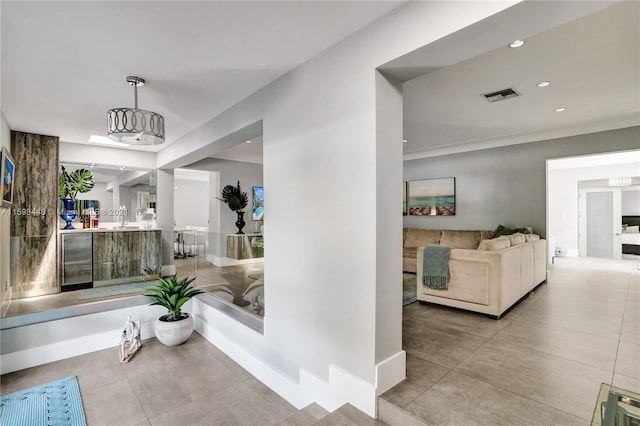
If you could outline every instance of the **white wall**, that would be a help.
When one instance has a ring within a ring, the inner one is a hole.
[[[2,314],[8,309],[11,298],[10,288],[10,269],[9,265],[10,261],[10,210],[0,206],[0,314]],[[10,129],[5,119],[4,115],[0,112],[0,142],[1,148],[6,148],[10,153]]]
[[[263,186],[263,165],[259,164],[217,159],[208,158],[188,166],[193,169],[219,173],[211,183],[207,192],[210,198],[208,217],[209,226],[211,231],[223,234],[234,234],[238,231],[235,223],[237,219],[236,213],[230,210],[226,204],[216,199],[216,197],[221,197],[221,190],[227,185],[236,186],[240,180],[241,190],[247,193],[249,202],[246,208],[244,218],[246,225],[243,231],[247,233],[254,233],[256,224],[261,222],[252,220],[252,208],[251,195],[252,186]]]
[[[209,182],[197,180],[174,179],[174,218],[177,228],[183,228],[188,225],[193,226],[208,227],[209,217],[209,202],[208,198],[209,190]]]
[[[157,318],[167,312],[164,308],[157,306],[151,306],[141,305],[77,316],[7,329],[0,331],[0,353],[2,357],[2,362],[0,366],[0,375],[15,371],[58,360],[108,348],[114,348],[113,357],[117,356],[116,348],[119,344],[123,326],[130,314],[134,320],[141,320],[141,338],[146,339],[154,336],[154,324]],[[187,312],[193,312],[193,301],[189,301],[183,309]]]
[[[158,166],[182,167],[193,162],[191,153],[206,149],[241,128],[262,120],[264,137],[265,237],[265,299],[267,305],[263,335],[236,335],[203,314],[200,320],[238,347],[252,354],[257,362],[247,368],[260,377],[267,369],[287,376],[299,386],[295,395],[290,391],[280,389],[289,400],[328,401],[321,395],[324,388],[338,403],[350,402],[370,414],[375,414],[376,392],[404,377],[403,353],[398,335],[401,325],[400,211],[394,216],[379,206],[400,204],[400,193],[385,190],[379,179],[401,183],[401,130],[393,124],[397,117],[375,107],[389,98],[395,104],[397,100],[390,90],[376,93],[376,67],[398,56],[444,36],[509,6],[508,2],[410,2],[393,11],[389,15],[287,74],[158,153]],[[384,246],[397,257],[387,260],[377,255]],[[402,368],[389,370],[380,367],[399,359]],[[396,293],[395,301],[377,304],[378,297],[387,298],[390,293]],[[378,135],[377,126],[385,127],[389,120],[391,130]],[[278,385],[267,377],[264,382],[273,387]],[[378,323],[377,318],[389,319]]]
[[[623,188],[621,195],[621,208],[623,216],[640,216],[640,187],[636,186],[631,188]]]

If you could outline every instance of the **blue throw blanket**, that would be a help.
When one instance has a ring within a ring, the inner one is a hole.
[[[423,270],[422,283],[429,288],[434,289],[447,289],[450,278],[449,261],[450,252],[452,248],[448,246],[432,245],[427,245],[424,247],[423,262]]]

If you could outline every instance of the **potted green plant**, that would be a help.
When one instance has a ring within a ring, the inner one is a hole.
[[[247,193],[241,191],[240,183],[238,180],[237,186],[229,185],[225,186],[222,191],[222,198],[215,197],[227,204],[229,208],[237,214],[237,220],[235,224],[238,229],[237,234],[244,234],[242,230],[245,225],[243,209],[248,205],[248,197]]]
[[[94,186],[94,180],[93,173],[89,170],[82,168],[69,173],[66,170],[62,165],[62,170],[59,176],[59,197],[63,204],[63,207],[60,216],[66,223],[65,229],[75,229],[72,225],[73,220],[77,217],[77,212],[75,208],[76,197],[78,193],[85,193],[91,190]]]
[[[155,305],[164,306],[167,310],[167,314],[161,316],[155,323],[155,333],[158,340],[166,345],[171,346],[179,345],[185,342],[192,334],[194,327],[194,321],[190,314],[181,311],[182,306],[193,297],[204,292],[203,291],[189,285],[196,279],[187,277],[179,279],[175,275],[167,279],[165,278],[159,278],[159,283],[155,287],[147,288],[148,293],[144,295],[154,298],[154,302],[149,306]]]

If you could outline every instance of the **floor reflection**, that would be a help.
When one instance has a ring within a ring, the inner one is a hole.
[[[248,264],[218,267],[206,261],[204,257],[191,257],[189,258],[175,260],[176,272],[179,278],[188,277],[196,277],[194,285],[224,302],[232,304],[260,317],[264,316],[264,269],[262,261]],[[144,294],[146,290],[141,289],[125,294],[116,294],[104,297],[97,297],[85,300],[80,297],[79,290],[50,295],[12,300],[6,312],[1,317],[9,317],[34,313],[97,302],[134,296]]]
[[[235,305],[260,316],[264,316],[264,265],[262,261],[253,263],[227,266],[216,266],[208,262],[203,258],[175,259],[177,275],[181,277],[187,276],[196,277],[194,284],[206,292],[224,301]]]

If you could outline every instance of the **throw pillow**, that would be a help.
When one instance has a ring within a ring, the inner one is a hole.
[[[405,240],[404,247],[422,247],[428,244],[438,245],[440,241],[441,230],[433,230],[425,229],[409,228]]]
[[[509,239],[501,238],[495,239],[486,239],[481,241],[479,245],[478,250],[489,251],[496,251],[508,248],[510,247],[510,243]]]
[[[508,235],[510,241],[511,247],[523,244],[526,242],[525,235],[521,233],[513,233],[515,234]]]
[[[466,230],[443,230],[440,240],[440,245],[444,245],[459,249],[477,249],[480,239],[480,231]]]

